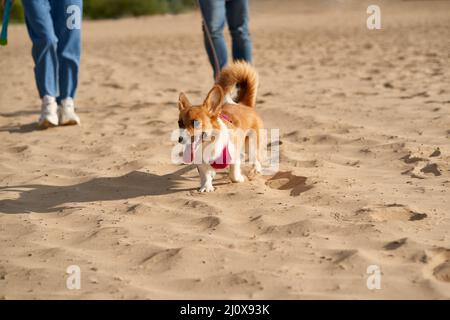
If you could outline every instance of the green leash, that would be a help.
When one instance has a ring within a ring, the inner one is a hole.
[[[5,0],[4,10],[3,15],[2,29],[0,35],[0,45],[4,46],[7,45],[8,29],[9,20],[12,3],[12,0]]]

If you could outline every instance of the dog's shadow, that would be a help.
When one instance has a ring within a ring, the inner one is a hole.
[[[104,177],[94,178],[86,182],[68,186],[59,186],[35,184],[0,187],[0,191],[5,192],[19,192],[20,196],[16,199],[12,200],[10,199],[0,200],[0,213],[14,214],[31,212],[46,213],[54,212],[73,207],[65,204],[72,203],[81,203],[101,201],[122,200],[144,196],[150,196],[163,195],[186,191],[196,190],[196,188],[180,188],[181,182],[189,179],[181,176],[196,167],[191,165],[182,168],[173,173],[160,176],[153,174],[137,171],[133,171],[125,175],[117,177]]]

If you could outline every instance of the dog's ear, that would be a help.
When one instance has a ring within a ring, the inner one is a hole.
[[[210,114],[217,114],[219,113],[224,101],[224,95],[223,91],[221,87],[217,85],[215,85],[210,91],[207,96],[205,100],[204,105],[208,110]]]
[[[185,95],[182,91],[179,96],[178,107],[181,112],[183,110],[190,107],[191,105],[186,95]]]

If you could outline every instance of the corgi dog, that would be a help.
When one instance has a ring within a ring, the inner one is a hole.
[[[256,71],[249,63],[237,61],[224,68],[219,75],[217,82],[209,92],[202,104],[198,105],[192,105],[184,93],[180,93],[178,102],[180,135],[178,142],[185,145],[183,159],[185,163],[196,163],[200,178],[200,192],[213,192],[214,188],[212,183],[217,169],[223,169],[229,166],[229,176],[232,182],[244,182],[244,178],[241,172],[243,150],[248,149],[249,162],[253,164],[253,170],[257,173],[261,173],[260,150],[260,131],[263,127],[263,122],[255,110],[256,98],[258,83],[258,76]],[[239,86],[236,102],[232,99],[231,95],[235,86]]]

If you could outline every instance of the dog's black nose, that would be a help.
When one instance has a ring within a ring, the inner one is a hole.
[[[182,136],[179,136],[178,141],[180,143],[182,143],[184,139],[183,138]]]

